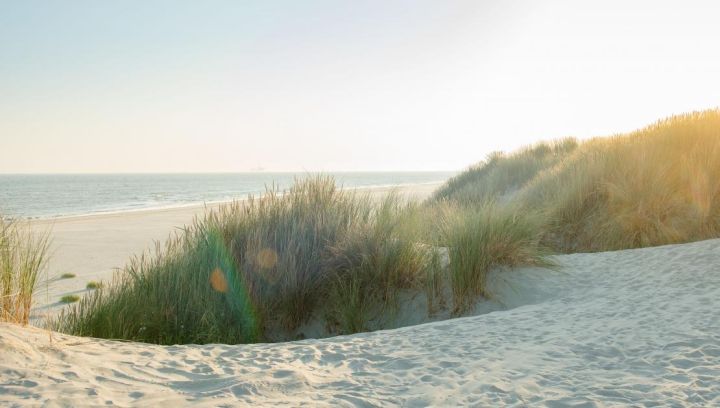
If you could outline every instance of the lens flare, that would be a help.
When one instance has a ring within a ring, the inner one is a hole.
[[[278,255],[274,250],[269,248],[265,248],[258,252],[256,259],[257,263],[261,268],[268,269],[274,267],[278,260]]]
[[[210,278],[210,283],[213,289],[218,292],[226,293],[228,289],[228,284],[224,274],[220,268],[215,268],[212,272]]]
[[[208,250],[213,257],[215,267],[210,274],[210,283],[212,288],[219,293],[222,293],[229,309],[231,319],[240,321],[243,328],[243,335],[242,342],[253,342],[258,340],[261,332],[249,288],[242,278],[242,273],[238,269],[230,249],[226,243],[221,232],[215,229],[210,229],[207,235]]]

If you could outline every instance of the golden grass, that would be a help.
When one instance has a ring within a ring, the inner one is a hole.
[[[720,110],[715,109],[667,118],[635,132],[588,140],[571,149],[562,149],[543,165],[531,165],[535,172],[531,174],[516,165],[519,160],[538,162],[531,156],[532,149],[525,149],[484,165],[496,168],[505,168],[521,174],[524,181],[506,202],[522,207],[524,211],[541,213],[547,224],[543,227],[543,242],[558,250],[566,252],[614,250],[686,242],[720,236]],[[461,189],[444,195],[445,199],[477,207],[484,205],[486,197],[496,197],[495,191],[509,191],[509,186],[499,190],[492,171],[486,169],[484,177],[475,178]],[[471,173],[482,173],[482,168],[473,170],[456,178],[468,178]],[[468,199],[468,191],[476,191],[472,196],[480,199]]]
[[[501,265],[511,267],[521,265],[548,265],[543,256],[549,254],[540,244],[542,219],[536,214],[523,212],[511,206],[499,206],[492,203],[488,203],[478,208],[449,206],[444,212],[441,223],[441,240],[448,249],[449,260],[448,273],[453,302],[453,313],[459,315],[468,311],[477,301],[479,297],[491,297],[487,290],[487,274],[493,268]]]
[[[15,221],[8,221],[0,217],[0,321],[6,321],[21,324],[28,324],[33,297],[38,281],[47,261],[48,243],[48,233],[34,235],[27,226]]]

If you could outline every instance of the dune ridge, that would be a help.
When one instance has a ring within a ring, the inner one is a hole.
[[[161,346],[82,338],[4,324],[0,325],[0,402],[4,405],[37,404],[95,406],[110,403],[121,406],[163,404],[203,406],[244,405],[385,406],[472,405],[495,406],[598,406],[631,404],[635,406],[711,406],[720,404],[720,327],[715,301],[720,295],[720,239],[685,244],[590,254],[559,255],[553,258],[561,266],[555,271],[538,268],[522,268],[492,274],[491,284],[501,292],[495,299],[514,309],[386,331],[279,344],[180,346]]]

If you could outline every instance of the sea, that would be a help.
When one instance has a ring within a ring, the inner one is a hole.
[[[250,195],[258,195],[273,187],[282,190],[289,188],[297,178],[309,177],[310,173],[283,173],[256,172],[252,173],[206,174],[68,174],[40,175],[0,174],[0,217],[24,219],[50,218],[189,206],[245,198]],[[338,185],[345,188],[399,186],[442,182],[453,176],[455,172],[347,172],[335,173],[330,172],[321,174],[332,176]]]

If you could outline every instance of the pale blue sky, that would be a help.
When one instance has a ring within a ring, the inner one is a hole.
[[[412,1],[137,1],[109,2],[87,1],[0,1],[0,172],[175,172],[248,171],[259,167],[272,171],[389,170],[455,170],[480,160],[490,151],[511,149],[534,141],[572,135],[583,137],[630,130],[670,114],[720,106],[720,28],[716,20],[720,10],[715,1],[612,1],[594,2],[560,1]]]

